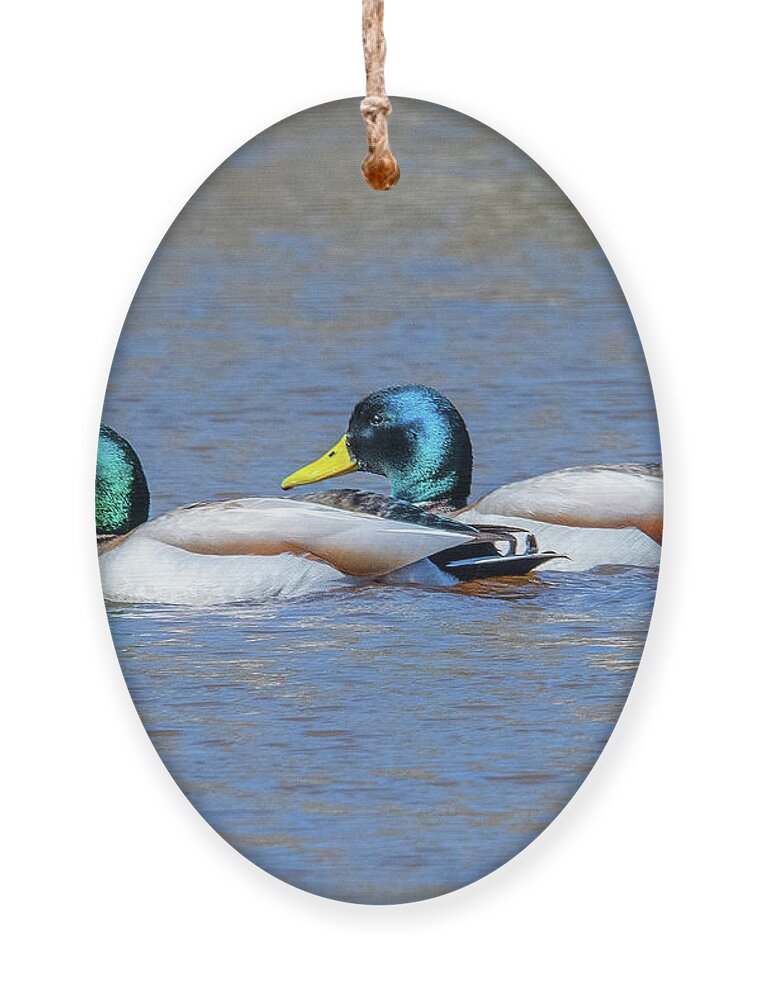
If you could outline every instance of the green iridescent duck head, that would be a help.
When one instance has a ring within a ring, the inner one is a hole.
[[[472,446],[463,418],[450,401],[438,391],[421,384],[387,388],[373,393],[357,404],[350,418],[347,434],[321,458],[292,474],[282,484],[283,489],[312,483],[357,470],[371,472],[389,478],[393,497],[421,505],[432,505],[452,509],[464,507],[470,494],[472,466]]]
[[[96,476],[95,507],[97,535],[124,535],[148,519],[149,510],[149,492],[143,469],[137,454],[127,440],[105,425],[101,424],[98,445]]]

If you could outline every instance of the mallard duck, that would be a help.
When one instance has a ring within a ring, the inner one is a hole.
[[[381,507],[367,503],[353,506],[305,500],[253,497],[235,500],[196,503],[148,520],[150,499],[147,480],[138,455],[128,441],[106,425],[101,424],[96,473],[96,522],[100,568],[105,598],[112,601],[205,604],[304,594],[362,580],[379,578],[440,584],[492,573],[494,565],[503,573],[522,575],[555,555],[538,552],[527,532],[520,552],[512,534],[473,528],[401,500],[384,499]],[[477,561],[487,564],[478,572]]]
[[[539,540],[540,547],[562,553],[568,560],[551,563],[550,570],[583,570],[606,564],[657,567],[662,533],[662,476],[660,464],[595,465],[561,470],[500,487],[469,506],[473,451],[465,422],[453,403],[436,390],[421,385],[408,385],[378,390],[360,401],[353,410],[346,434],[321,458],[287,477],[281,485],[284,490],[361,470],[389,478],[391,498],[356,490],[327,490],[305,497],[308,501],[356,512],[366,510],[392,518],[392,503],[403,502],[454,521],[487,530],[506,522],[509,529],[522,529]]]

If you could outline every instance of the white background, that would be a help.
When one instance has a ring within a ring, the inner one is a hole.
[[[746,3],[579,0],[528,4],[495,0],[388,0],[389,91],[446,104],[486,122],[522,146],[563,186],[599,237],[627,293],[647,354],[659,408],[667,476],[667,535],[659,596],[643,665],[617,730],[583,789],[550,828],[516,860],[478,884],[436,901],[389,908],[352,907],[311,897],[264,874],[225,845],[184,800],[147,741],[120,676],[101,605],[90,523],[96,428],[110,360],[130,299],[152,252],[186,199],[221,160],[259,130],[302,108],[363,91],[359,2],[82,2],[17,4],[3,38],[4,175],[3,200],[3,574],[6,585],[3,670],[3,887],[6,996],[58,998],[289,996],[742,997],[755,987],[749,951],[755,944],[755,657],[752,548],[755,490],[755,40]]]

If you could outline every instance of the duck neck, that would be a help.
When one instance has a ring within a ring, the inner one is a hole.
[[[468,499],[469,489],[459,482],[457,476],[451,475],[442,478],[433,480],[409,481],[404,480],[398,483],[391,481],[391,493],[394,498],[406,500],[418,506],[435,510],[452,511],[465,506]]]
[[[436,453],[418,456],[418,460],[402,469],[391,469],[389,476],[392,496],[415,504],[421,507],[444,511],[456,510],[466,505],[469,496],[471,485],[472,454],[468,433],[449,441]]]

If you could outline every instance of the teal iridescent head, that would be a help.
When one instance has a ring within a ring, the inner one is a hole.
[[[284,489],[315,482],[356,470],[367,471],[388,477],[392,496],[421,505],[438,505],[453,509],[466,505],[471,488],[472,446],[463,418],[450,401],[436,390],[419,384],[387,388],[373,393],[357,404],[350,419],[347,434],[325,456],[290,476],[281,484]]]
[[[123,535],[147,520],[149,511],[149,491],[140,460],[129,442],[107,426],[101,424],[98,444],[95,505],[97,535]]]

